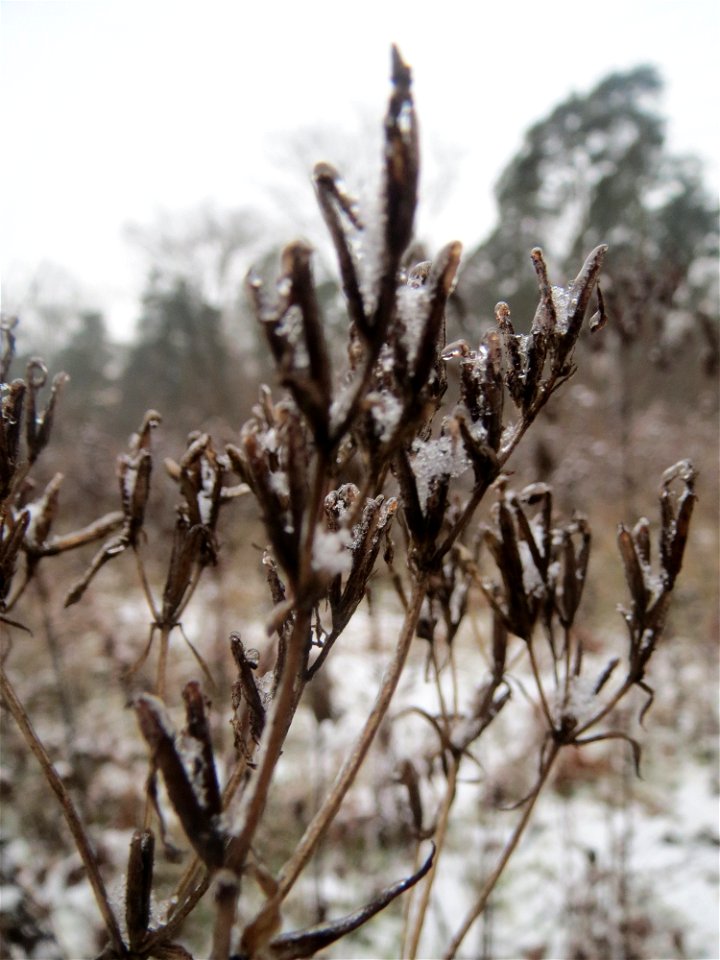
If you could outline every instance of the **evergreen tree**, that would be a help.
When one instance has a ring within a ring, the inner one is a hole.
[[[169,430],[201,426],[209,417],[221,417],[232,422],[239,416],[236,392],[231,382],[231,365],[223,331],[220,311],[207,303],[188,281],[175,278],[167,284],[157,273],[151,279],[143,300],[143,309],[136,340],[128,354],[127,363],[121,378],[122,396],[121,408],[126,428],[131,429],[149,408],[156,408],[164,417]]]
[[[492,325],[495,302],[508,301],[516,329],[527,330],[533,320],[538,288],[529,255],[535,245],[543,248],[555,284],[571,279],[584,252],[600,243],[608,243],[602,286],[609,323],[601,337],[585,337],[580,346],[601,350],[604,356],[584,368],[589,410],[565,411],[562,424],[545,432],[573,430],[587,439],[584,464],[564,465],[569,491],[581,476],[593,475],[593,436],[603,457],[612,457],[619,485],[607,495],[621,494],[630,510],[637,485],[649,471],[635,433],[639,412],[653,405],[657,416],[685,417],[688,411],[716,406],[715,384],[701,374],[717,368],[717,289],[718,209],[703,184],[699,161],[672,156],[667,150],[663,118],[656,108],[663,83],[653,67],[643,66],[608,76],[586,95],[572,95],[527,132],[522,147],[503,172],[497,184],[498,223],[491,235],[468,257],[458,288],[459,321],[466,330]],[[541,432],[536,436],[536,472],[558,484],[552,451],[558,440]],[[606,436],[616,438],[608,450]]]
[[[629,295],[642,297],[646,317],[665,314],[669,305],[695,308],[708,293],[708,271],[700,269],[717,251],[717,207],[704,190],[698,161],[667,154],[663,119],[655,108],[663,84],[653,67],[643,66],[606,77],[587,96],[573,95],[527,132],[521,151],[511,161],[497,183],[498,225],[488,239],[468,257],[460,285],[461,305],[475,316],[491,320],[496,299],[509,301],[515,321],[521,327],[530,322],[536,299],[536,285],[528,254],[533,246],[542,246],[556,276],[572,269],[584,251],[601,242],[609,244],[606,285],[617,307]]]
[[[114,355],[113,347],[108,339],[106,324],[101,313],[94,311],[85,311],[80,314],[76,328],[65,345],[57,353],[53,359],[53,367],[68,374],[72,385],[65,403],[74,409],[82,410],[91,417],[101,409],[106,408],[112,401],[112,362]]]

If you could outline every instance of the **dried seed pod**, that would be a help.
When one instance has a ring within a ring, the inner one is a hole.
[[[589,322],[589,329],[592,334],[596,333],[602,330],[606,324],[608,319],[605,306],[605,303],[599,283],[597,283],[596,292],[598,306],[598,310],[594,313]]]
[[[48,371],[43,361],[37,358],[33,358],[28,362],[26,375],[27,395],[25,428],[28,459],[31,464],[35,462],[37,458],[49,441],[57,398],[61,389],[70,378],[62,372],[54,377],[49,398],[41,415],[38,411],[37,404],[37,395],[47,382]]]
[[[260,506],[264,523],[272,544],[275,555],[288,575],[294,579],[298,569],[298,554],[300,530],[289,513],[290,501],[290,481],[288,455],[296,466],[293,472],[293,491],[295,510],[302,504],[303,493],[299,486],[306,482],[307,466],[297,455],[297,446],[301,438],[291,436],[285,421],[274,431],[273,446],[277,451],[282,451],[286,460],[281,469],[276,452],[270,449],[267,435],[262,432],[259,423],[251,421],[242,428],[242,461],[246,479]],[[271,469],[271,459],[277,465],[278,469]]]
[[[330,374],[331,368],[312,275],[311,264],[312,247],[304,243],[298,241],[287,248],[284,254],[284,262],[287,270],[292,279],[292,303],[300,307],[302,313],[305,344],[309,360],[310,376],[319,393],[320,402],[324,410],[328,410],[332,399],[331,395],[332,389]]]
[[[486,333],[481,344],[481,357],[483,346],[486,350],[484,368],[481,374],[480,390],[482,398],[480,421],[486,432],[488,444],[493,451],[498,451],[501,442],[504,393],[502,374],[502,355],[500,335],[493,330]]]
[[[222,809],[222,804],[215,766],[209,727],[205,710],[205,700],[198,681],[190,681],[183,690],[183,698],[185,702],[187,722],[186,735],[199,744],[199,758],[195,761],[196,773],[195,785],[203,807],[207,814],[212,817],[219,816]]]
[[[130,949],[134,951],[138,950],[148,930],[151,917],[151,902],[155,843],[153,831],[147,829],[135,831],[131,839],[126,884],[125,909],[126,923]]]
[[[444,340],[444,319],[446,303],[454,285],[462,251],[462,245],[458,242],[451,242],[440,251],[431,267],[427,270],[423,288],[427,290],[428,302],[427,313],[415,356],[413,373],[411,379],[411,390],[417,393],[427,382],[430,371],[437,360],[441,339]]]
[[[130,442],[130,449],[132,453],[136,453],[142,450],[149,450],[151,446],[151,440],[152,432],[162,423],[162,417],[155,409],[149,409],[144,415],[142,423],[138,432],[132,435]]]
[[[327,519],[328,527],[331,531],[337,531],[340,527],[343,520],[356,503],[359,493],[358,487],[351,483],[346,483],[336,490],[331,491],[324,499],[324,512]]]
[[[631,534],[624,525],[620,524],[618,530],[618,542],[624,567],[626,579],[633,602],[633,612],[638,619],[642,619],[647,608],[649,596],[642,569],[636,550],[635,544]]]
[[[518,498],[513,495],[508,495],[508,502],[513,513],[518,530],[520,540],[526,544],[532,560],[541,576],[545,581],[550,558],[548,553],[543,553],[543,547],[547,542],[548,538],[543,525],[539,528],[542,535],[540,545],[536,540],[535,533],[532,528],[525,512]]]
[[[544,367],[548,344],[546,335],[542,331],[538,331],[529,335],[524,341],[526,358],[522,399],[522,408],[525,413],[531,408],[536,399]]]
[[[29,510],[23,510],[16,519],[9,513],[0,518],[0,610],[5,610],[5,602],[11,586],[16,569],[16,565],[26,532],[30,523],[30,514]]]
[[[525,338],[516,334],[510,317],[510,309],[507,303],[501,301],[495,305],[495,319],[501,334],[506,358],[506,382],[511,396],[516,406],[520,407],[523,401],[524,381],[524,367],[521,349],[521,344]]]
[[[680,571],[696,496],[694,490],[697,473],[689,460],[681,460],[663,474],[660,499],[662,522],[660,538],[660,563],[667,589],[671,590]],[[678,479],[683,482],[684,487],[677,501],[677,511],[674,505],[670,487],[673,482]]]
[[[553,498],[551,486],[543,483],[535,483],[527,486],[519,493],[519,500],[531,506],[540,505],[539,528],[541,532],[540,542],[538,544],[539,550],[542,560],[542,567],[537,568],[546,576],[551,554],[552,534],[552,512]]]
[[[399,503],[395,498],[390,498],[386,501],[382,495],[372,500],[367,501],[361,520],[353,530],[353,536],[351,544],[351,565],[346,582],[341,594],[335,603],[331,602],[333,629],[333,634],[338,634],[347,624],[365,595],[368,581],[374,568],[382,539],[390,528]]]
[[[242,451],[238,447],[233,444],[229,443],[224,447],[232,469],[242,480],[248,487],[251,491],[253,489],[250,477],[247,470],[247,466]]]
[[[25,380],[27,389],[26,412],[26,443],[29,450],[35,447],[37,432],[40,421],[37,408],[37,394],[47,383],[48,370],[43,360],[34,356],[27,362]]]
[[[523,397],[523,410],[527,411],[535,401],[542,376],[548,351],[557,323],[555,305],[542,250],[536,247],[531,252],[531,258],[537,275],[540,298],[533,320],[531,331],[526,343],[526,367]]]
[[[294,411],[290,411],[281,429],[282,447],[287,458],[286,467],[289,495],[289,500],[292,528],[299,533],[302,527],[308,496],[308,477],[310,461],[310,452],[307,441],[300,419]]]
[[[233,685],[232,698],[234,717],[232,723],[235,733],[235,748],[244,756],[249,759],[252,749],[246,741],[243,723],[239,716],[241,705],[245,705],[249,732],[254,744],[259,744],[265,724],[266,710],[255,680],[254,672],[257,666],[257,661],[251,657],[252,651],[247,651],[239,635],[232,633],[230,639],[232,655],[238,671],[238,677]]]
[[[411,466],[407,450],[403,449],[398,452],[393,462],[393,471],[400,487],[400,499],[403,509],[403,514],[409,531],[414,542],[422,542],[425,529],[425,520],[418,491],[417,481]]]
[[[356,201],[347,194],[336,170],[328,163],[318,163],[314,171],[314,182],[319,205],[334,244],[340,270],[342,285],[351,321],[365,339],[369,339],[369,326],[357,271],[348,234],[341,220],[340,213],[345,214],[354,230],[363,231],[363,225],[359,217]]]
[[[531,599],[527,592],[517,536],[511,513],[501,491],[501,498],[493,509],[498,523],[498,535],[489,529],[484,532],[484,540],[491,552],[500,572],[503,583],[503,591],[496,585],[489,581],[482,581],[483,591],[495,610],[502,618],[509,630],[526,641],[530,640],[536,612],[539,608],[536,598]]]
[[[493,660],[493,677],[498,683],[504,674],[507,653],[508,639],[507,628],[502,618],[498,616],[496,612],[493,612],[492,648]]]
[[[278,573],[277,566],[268,552],[264,550],[262,562],[266,569],[266,578],[270,588],[272,598],[275,605],[284,604],[286,597],[286,592],[285,587]]]
[[[591,534],[589,525],[585,517],[576,515],[571,526],[571,530],[572,534],[579,535],[581,539],[579,548],[576,553],[577,602],[573,616],[574,617],[580,602],[585,585],[589,560],[591,544]]]
[[[651,561],[650,525],[647,518],[641,517],[633,527],[632,534],[639,560],[643,566],[649,566]]]
[[[336,203],[339,210],[345,215],[356,230],[363,230],[363,224],[361,219],[357,200],[348,193],[344,181],[338,171],[330,164],[326,162],[320,162],[315,165],[313,173],[315,184],[321,191],[325,199],[332,198]]]
[[[137,698],[134,703],[141,731],[152,750],[154,760],[162,773],[170,800],[190,842],[207,867],[217,870],[223,863],[225,839],[219,827],[215,808],[211,811],[206,805],[207,799],[195,784],[204,784],[211,776],[204,768],[205,761],[202,744],[198,742],[200,753],[192,750],[190,758],[195,768],[192,775],[187,768],[176,743],[176,738],[163,702],[156,697],[146,694]]]
[[[163,462],[168,475],[173,481],[178,482],[180,481],[181,473],[181,467],[171,458],[165,458]]]
[[[390,262],[397,265],[411,239],[416,205],[419,174],[419,159],[418,134],[411,90],[411,70],[403,60],[397,47],[392,47],[392,72],[391,77],[393,88],[385,121],[385,187],[384,206],[385,242]]]
[[[311,248],[305,243],[297,242],[286,247],[282,255],[282,273],[278,283],[279,302],[270,313],[259,315],[269,342],[282,383],[290,390],[297,406],[311,426],[316,443],[321,447],[327,447],[329,440],[329,411],[332,400],[331,368],[310,265]],[[297,328],[299,336],[292,333]]]
[[[560,594],[555,598],[561,624],[567,629],[572,625],[579,602],[579,593],[578,574],[574,545],[568,531],[562,531],[562,544],[560,553],[562,560],[562,585]]]
[[[467,455],[472,463],[476,487],[488,486],[497,474],[499,467],[496,453],[489,444],[477,438],[469,429],[462,415],[456,414],[455,418]]]
[[[535,334],[539,332],[549,337],[555,329],[557,321],[555,304],[542,249],[536,246],[531,252],[531,259],[537,276],[540,298],[534,319],[531,332]]]
[[[575,346],[588,305],[599,276],[607,249],[607,245],[598,245],[588,256],[576,278],[570,285],[567,292],[567,304],[566,327],[557,345],[557,350],[554,360],[554,369],[559,372],[564,366],[567,358]]]
[[[162,621],[167,624],[174,624],[187,593],[193,581],[196,566],[202,563],[202,551],[205,540],[204,533],[201,527],[197,525],[191,526],[186,518],[181,515],[177,518],[174,531],[173,544],[163,595],[162,610]]]
[[[16,379],[8,387],[0,409],[0,502],[4,501],[10,491],[20,455],[20,441],[26,386],[24,380]]]
[[[118,458],[118,476],[120,483],[122,504],[125,515],[125,532],[129,544],[135,544],[144,524],[145,511],[150,491],[150,482],[152,470],[152,455],[148,449],[141,449],[138,453],[131,457],[124,455]]]
[[[27,547],[31,550],[39,550],[46,541],[57,513],[60,488],[65,476],[61,473],[56,473],[48,483],[41,497],[33,505],[32,511],[33,521],[27,533]]]

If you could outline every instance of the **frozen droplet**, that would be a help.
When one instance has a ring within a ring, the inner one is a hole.
[[[277,289],[278,293],[281,297],[288,297],[292,290],[292,282],[291,278],[286,276],[280,279],[277,285]]]
[[[447,345],[442,352],[441,356],[443,360],[448,360],[459,357],[469,358],[471,354],[470,348],[465,340],[459,339]]]

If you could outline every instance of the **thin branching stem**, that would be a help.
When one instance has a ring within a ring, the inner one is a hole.
[[[305,653],[311,626],[311,611],[300,607],[296,612],[296,617],[289,643],[283,672],[263,738],[258,769],[254,774],[244,812],[244,822],[240,833],[231,842],[225,864],[236,873],[240,873],[245,862],[254,835],[263,814],[272,777],[283,746],[292,717],[293,708],[296,703],[295,686]]]
[[[92,845],[73,802],[34,728],[24,707],[5,672],[4,666],[0,663],[0,691],[28,746],[38,761],[48,784],[57,798],[86,870],[99,909],[104,921],[109,936],[115,949],[120,956],[124,956],[126,952],[118,923],[110,904],[105,886],[99,871],[98,864]]]
[[[198,885],[180,906],[172,914],[166,923],[153,933],[144,944],[145,956],[152,956],[151,950],[156,946],[160,946],[170,941],[180,929],[187,917],[191,914],[210,886],[211,875],[207,870]]]
[[[532,638],[527,643],[528,654],[535,683],[542,708],[549,729],[553,729],[553,719],[546,697],[534,651]]]
[[[374,705],[356,742],[337,776],[329,794],[309,825],[291,857],[283,867],[278,878],[278,891],[274,899],[279,903],[286,897],[336,814],[346,794],[353,783],[386,713],[404,667],[415,633],[427,586],[425,578],[421,577],[415,584],[410,605],[406,614],[393,659],[386,673]]]
[[[563,639],[564,645],[565,673],[563,684],[563,710],[567,707],[569,701],[571,677],[572,672],[571,667],[571,630],[569,626],[565,626]]]
[[[301,562],[308,565],[310,569],[300,569],[300,582],[307,582],[312,576],[312,569],[313,545],[317,527],[320,517],[328,483],[328,475],[327,462],[325,456],[317,455],[310,494],[309,506],[305,514],[305,526],[301,551]]]
[[[440,676],[440,671],[434,642],[430,640],[430,654],[440,710],[443,720],[444,731],[447,735],[449,728],[450,721]]]
[[[586,731],[596,725],[608,715],[618,704],[624,697],[633,685],[632,680],[626,679],[620,687],[607,703],[594,715],[588,720],[581,724],[574,732],[575,737],[579,736]]]
[[[159,615],[147,576],[144,563],[139,545],[135,544],[133,548],[139,579],[152,617],[154,622],[159,621]]]
[[[531,817],[535,805],[562,745],[553,742],[548,752],[539,778],[534,789],[528,798],[521,818],[512,833],[494,869],[484,884],[481,891],[458,931],[453,938],[447,951],[444,956],[444,960],[453,960],[465,937],[476,920],[482,913],[495,887],[517,846]]]
[[[22,596],[24,593],[30,581],[26,564],[26,566],[21,579],[19,580],[16,588],[14,588],[12,593],[5,603],[5,612],[10,612]]]
[[[458,774],[461,760],[461,756],[452,753],[449,758],[449,766],[445,794],[436,829],[433,839],[436,847],[436,851],[431,868],[423,883],[420,899],[407,945],[402,955],[410,960],[416,960],[420,941],[428,909],[430,898],[440,856],[444,848],[452,806],[455,798]]]
[[[163,623],[160,627],[160,641],[155,688],[155,694],[161,699],[165,699],[166,676],[170,634],[173,628],[172,624]]]

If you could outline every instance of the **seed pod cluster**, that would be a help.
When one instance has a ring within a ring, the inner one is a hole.
[[[252,492],[260,508],[263,521],[275,555],[294,587],[298,582],[301,564],[300,551],[304,516],[309,494],[308,485],[311,450],[305,422],[295,404],[287,400],[274,404],[269,388],[261,390],[261,403],[254,408],[254,417],[243,426],[239,446],[229,444],[226,448],[232,467]]]
[[[57,399],[60,391],[69,378],[65,373],[59,373],[53,379],[50,395],[41,413],[38,407],[38,394],[47,383],[48,371],[43,361],[34,357],[28,362],[25,380],[26,384],[25,401],[26,407],[25,420],[28,463],[33,464],[47,444],[50,438]]]
[[[559,527],[552,527],[552,493],[547,485],[538,483],[530,485],[518,494],[507,490],[503,481],[498,486],[499,497],[494,509],[496,527],[486,530],[484,540],[494,559],[501,576],[502,586],[489,579],[483,581],[483,589],[494,610],[510,632],[530,643],[536,623],[540,620],[550,633],[554,616],[567,632],[573,625],[585,585],[591,540],[590,530],[585,519],[579,516]]]
[[[127,548],[136,546],[144,524],[146,507],[149,495],[152,467],[151,434],[161,421],[160,415],[154,409],[146,412],[139,430],[131,439],[129,453],[118,456],[117,467],[122,513],[122,526],[120,532],[105,542],[92,560],[85,573],[70,589],[65,600],[66,607],[78,602],[98,572],[107,562],[123,553]]]
[[[598,284],[598,279],[607,247],[601,244],[591,252],[574,281],[566,288],[550,285],[542,250],[534,247],[531,256],[538,282],[539,300],[530,333],[526,335],[516,334],[510,315],[510,309],[505,302],[498,303],[495,313],[497,323],[503,342],[506,370],[505,380],[511,397],[523,414],[530,414],[545,397],[545,382],[569,376],[572,372],[571,359],[593,292],[597,290],[598,312],[591,320],[592,331],[600,329],[606,321],[604,303]],[[548,380],[542,379],[547,368]]]
[[[681,568],[691,518],[696,497],[695,492],[696,471],[690,461],[683,460],[666,470],[663,476],[659,497],[661,521],[658,552],[659,569],[654,571],[652,564],[649,522],[643,517],[631,530],[621,524],[618,530],[618,543],[631,600],[630,607],[622,611],[627,626],[630,640],[630,675],[639,682],[643,680],[646,665],[656,646],[665,624],[671,593]]]
[[[220,819],[222,807],[203,695],[198,683],[192,680],[183,690],[186,714],[186,728],[180,736],[175,733],[162,701],[148,693],[137,698],[134,705],[141,731],[152,751],[153,759],[162,774],[170,800],[190,843],[209,869],[221,867],[224,853],[225,836]]]
[[[39,393],[47,386],[48,370],[39,358],[32,358],[27,365],[25,378],[6,382],[13,358],[15,320],[8,322],[4,318],[0,324],[3,345],[2,362],[2,398],[0,402],[0,616],[16,603],[35,574],[42,558],[60,553],[100,539],[121,525],[125,514],[117,512],[108,515],[82,529],[51,538],[51,530],[58,511],[59,493],[64,475],[56,473],[47,484],[42,494],[31,501],[35,486],[30,471],[49,441],[59,393],[69,378],[62,372],[53,378],[49,397],[42,407]],[[26,557],[24,575],[11,591],[21,553]]]

